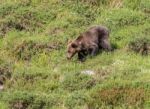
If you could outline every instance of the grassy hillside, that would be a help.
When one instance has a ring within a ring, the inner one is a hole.
[[[144,49],[145,43],[147,48],[150,48],[150,0],[42,0],[0,0],[0,85],[5,87],[0,92],[0,109],[150,109],[150,54],[150,49]],[[76,38],[79,34],[93,25],[106,25],[110,30],[110,40],[112,45],[115,49],[115,51],[109,53],[103,52],[92,58],[88,57],[86,61],[83,63],[78,62],[76,56],[70,61],[66,60],[66,48],[68,40]],[[88,75],[81,73],[88,70],[93,71],[95,75]]]

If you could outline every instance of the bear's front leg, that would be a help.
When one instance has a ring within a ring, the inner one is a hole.
[[[78,60],[82,62],[85,61],[86,53],[84,51],[80,51],[78,54]]]
[[[93,56],[97,55],[99,48],[97,45],[95,45],[91,48],[90,52],[91,51],[90,55],[93,57]]]
[[[108,51],[112,51],[112,49],[110,43],[107,39],[105,39],[101,41],[100,45],[104,50]]]

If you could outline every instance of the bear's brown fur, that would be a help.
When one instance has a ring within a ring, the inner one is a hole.
[[[78,59],[82,61],[87,54],[88,56],[88,54],[92,56],[96,55],[100,49],[102,49],[110,51],[111,49],[110,43],[108,39],[109,37],[109,32],[107,28],[103,26],[94,26],[90,28],[85,32],[83,33],[78,37],[76,37],[78,38],[74,40],[69,42],[67,48],[67,59],[71,59],[77,52],[78,54]]]

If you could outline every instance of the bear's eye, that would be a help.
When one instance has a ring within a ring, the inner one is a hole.
[[[68,53],[71,53],[71,51],[68,51]]]
[[[74,48],[77,48],[77,45],[75,44],[70,45]]]

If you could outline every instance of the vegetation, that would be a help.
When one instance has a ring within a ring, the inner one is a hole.
[[[0,86],[4,87],[3,91],[0,88],[0,109],[149,109],[150,107],[150,30],[150,0],[43,0],[45,1],[37,0],[0,0]],[[78,62],[76,55],[71,61],[66,59],[66,51],[67,41],[76,38],[79,34],[93,25],[106,25],[110,30],[110,39],[112,46],[116,49],[112,52],[103,52],[92,58],[88,57],[84,63]],[[95,73],[91,75],[85,74],[86,71],[91,71]]]

